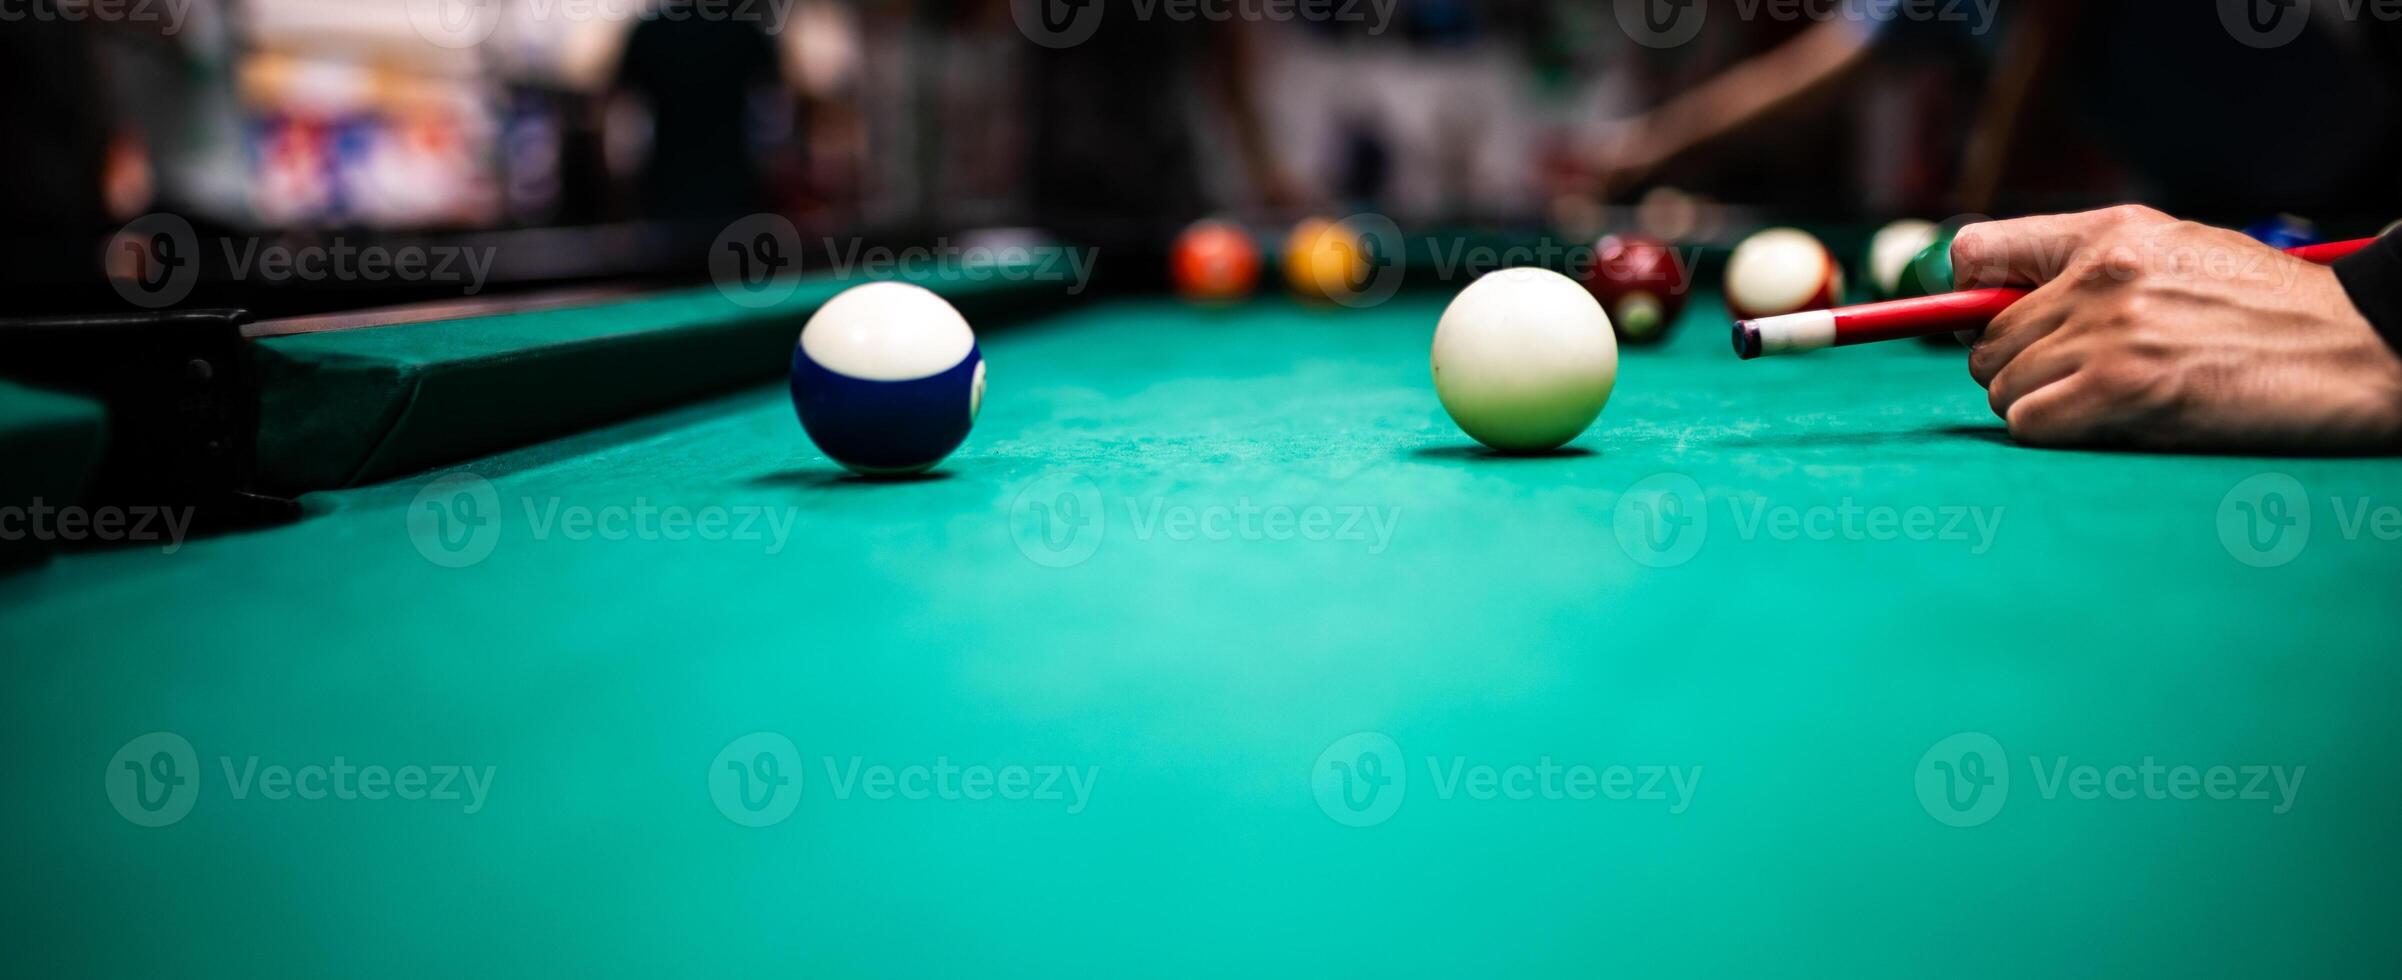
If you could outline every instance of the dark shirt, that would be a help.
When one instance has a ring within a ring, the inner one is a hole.
[[[2334,271],[2356,306],[2396,351],[2402,353],[2402,231],[2384,236],[2374,245],[2337,263]]]
[[[26,16],[0,28],[0,104],[0,192],[0,240],[67,239],[100,232],[110,222],[102,196],[102,171],[113,119],[102,93],[107,91],[87,43],[94,33],[87,24],[66,22],[51,16]],[[31,10],[55,15],[56,4],[41,0]]]
[[[696,16],[687,5],[672,3],[645,16],[630,35],[620,69],[619,84],[647,101],[654,119],[651,151],[639,184],[646,217],[683,221],[719,220],[764,208],[763,183],[754,164],[748,123],[753,97],[780,78],[777,50],[758,22],[746,19]]]

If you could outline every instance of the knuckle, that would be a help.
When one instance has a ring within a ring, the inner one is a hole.
[[[2154,208],[2139,204],[2123,204],[2106,209],[2103,216],[2111,223],[2121,225],[2157,224],[2169,220],[2168,216]]]
[[[2172,338],[2155,324],[2145,323],[2136,323],[2127,328],[2122,343],[2125,355],[2148,366],[2157,367],[2169,359],[2172,348]]]
[[[1962,227],[1954,236],[1951,246],[1951,257],[1955,268],[1984,261],[1994,252],[1993,236],[1988,223],[1977,223]]]
[[[2100,250],[2094,261],[2094,268],[2097,278],[2112,282],[2128,282],[2137,278],[2143,273],[2143,262],[2136,250],[2121,244],[2114,244]]]
[[[2111,325],[2123,331],[2147,323],[2156,310],[2157,302],[2142,290],[2130,290],[2121,295],[2112,306],[2110,319]]]
[[[2000,368],[1998,353],[1995,347],[1988,343],[1981,343],[1973,348],[1968,359],[1968,365],[1971,376],[1981,385],[1990,386]]]
[[[2066,435],[2053,420],[2023,402],[2012,406],[2003,416],[2013,439],[2022,444],[2033,446],[2057,445],[2066,441]]]
[[[2168,373],[2151,364],[2132,358],[2119,358],[2095,371],[2091,379],[2095,393],[2108,404],[2121,409],[2130,409],[2145,413],[2157,412],[2173,407],[2176,402],[2177,387]]]
[[[2086,383],[2094,394],[2108,401],[2115,403],[2120,401],[2140,383],[2131,371],[2122,365],[2114,363],[2089,369]]]

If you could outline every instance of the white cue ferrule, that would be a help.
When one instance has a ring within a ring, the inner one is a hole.
[[[1837,336],[1837,318],[1830,309],[1763,318],[1752,323],[1759,336],[1759,351],[1762,356],[1797,353],[1833,347]]]

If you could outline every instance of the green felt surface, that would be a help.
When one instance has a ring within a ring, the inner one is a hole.
[[[0,501],[13,505],[35,496],[48,496],[53,504],[66,502],[85,482],[102,449],[106,428],[106,409],[98,402],[84,397],[0,380],[0,461]]]
[[[79,396],[0,381],[0,518],[0,568],[12,566],[50,550],[56,536],[47,532],[57,527],[46,518],[37,525],[29,521],[36,509],[74,506],[90,481],[106,442],[107,410],[99,402]]]
[[[2396,461],[2238,459],[2028,451],[2008,443],[1957,356],[1906,344],[1740,364],[1706,301],[1665,349],[1628,354],[1613,403],[1570,455],[1502,460],[1476,453],[1435,404],[1425,357],[1439,298],[1409,295],[1369,312],[1102,302],[986,339],[991,385],[976,435],[934,480],[882,485],[844,479],[805,444],[781,391],[766,388],[463,466],[490,485],[473,518],[422,477],[312,497],[300,524],[157,552],[84,553],[0,582],[6,926],[27,975],[1124,976],[2367,976],[2401,970],[2394,772],[2398,543],[2352,516],[2396,505]],[[242,778],[255,765],[491,766],[485,801],[271,798]],[[946,765],[1003,768],[1067,765],[1092,776],[1082,798],[898,798],[844,775]],[[154,731],[189,742],[189,814],[155,829],[120,816],[121,746]],[[2078,775],[2143,764],[2281,768],[2293,792],[2235,773],[2231,799],[2085,794]],[[565,514],[677,506],[777,514],[785,535],[573,534]],[[2271,568],[2248,564],[2247,479],[2290,474],[2312,518],[2305,545]],[[1969,761],[1939,743],[1963,732],[1992,736],[2011,781],[1975,826],[1920,778]],[[725,764],[756,758],[755,731],[790,738],[788,817],[756,828]],[[1684,478],[1704,495],[1693,550],[1648,551],[1647,491]],[[1363,731],[1391,737],[1407,782],[1350,810],[1334,763],[1362,765]],[[1863,513],[1985,513],[1991,538],[1876,532]],[[1352,513],[1390,531],[1342,534]]]

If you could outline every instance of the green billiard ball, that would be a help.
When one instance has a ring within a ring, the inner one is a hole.
[[[1894,291],[1895,298],[1907,298],[1938,294],[1953,291],[1954,272],[1950,250],[1957,230],[1948,228],[1943,230],[1911,259],[1901,275]]]

